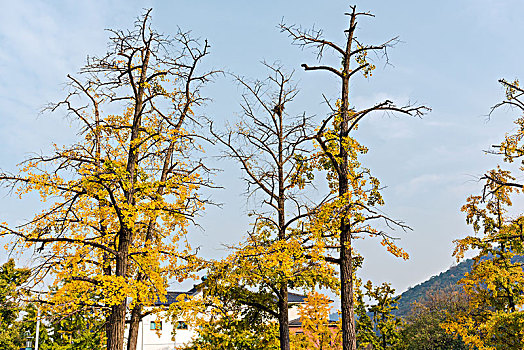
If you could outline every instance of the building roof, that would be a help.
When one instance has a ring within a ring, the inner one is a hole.
[[[191,289],[186,292],[174,291],[168,291],[166,297],[167,300],[165,302],[161,302],[158,298],[154,305],[157,306],[168,306],[176,302],[177,302],[177,297],[183,294],[188,296],[192,296],[198,293],[199,289],[199,285],[194,285]]]
[[[291,303],[304,303],[307,296],[290,292],[288,292],[288,302]]]
[[[302,323],[301,318],[297,318],[290,321],[289,322],[289,327],[292,328],[298,328],[302,327]],[[338,323],[336,320],[328,319],[328,326],[331,327],[337,327],[337,323]]]
[[[289,321],[289,327],[301,327],[302,323],[300,319],[301,318],[299,318]]]

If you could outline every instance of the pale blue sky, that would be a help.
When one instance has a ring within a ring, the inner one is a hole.
[[[500,111],[488,122],[486,116],[491,106],[502,99],[503,93],[496,79],[523,77],[521,42],[524,24],[520,19],[524,3],[516,0],[383,1],[355,1],[360,9],[375,12],[375,19],[361,19],[359,27],[359,39],[377,43],[399,35],[402,42],[389,51],[390,66],[376,60],[377,69],[371,80],[361,79],[353,83],[352,103],[361,108],[388,97],[400,104],[410,101],[430,106],[434,110],[422,119],[376,115],[364,122],[359,132],[360,140],[371,148],[366,163],[387,187],[384,191],[386,202],[385,212],[410,224],[415,231],[402,235],[402,244],[411,255],[410,261],[398,260],[388,255],[377,242],[371,239],[357,243],[367,260],[361,276],[375,282],[390,281],[399,292],[452,265],[452,240],[470,233],[460,209],[467,196],[480,190],[476,179],[484,171],[495,166],[498,160],[481,152],[501,138],[512,126],[513,111]],[[77,71],[84,63],[87,55],[104,53],[107,40],[106,28],[129,28],[144,8],[153,7],[153,25],[159,32],[175,33],[177,26],[209,41],[212,53],[207,60],[210,67],[221,68],[252,78],[263,78],[265,73],[260,60],[279,61],[289,70],[296,70],[295,76],[302,90],[294,107],[296,113],[307,112],[321,117],[327,112],[322,104],[321,93],[334,97],[338,89],[337,81],[325,74],[316,72],[306,74],[300,70],[300,63],[315,63],[315,56],[294,46],[276,27],[283,18],[286,23],[325,28],[326,38],[342,40],[347,18],[342,14],[348,10],[349,2],[340,0],[326,2],[302,0],[274,1],[27,1],[3,1],[0,16],[0,169],[10,170],[30,152],[49,149],[50,142],[65,143],[76,137],[60,114],[39,116],[39,110],[47,103],[63,96],[62,89],[66,74]],[[224,253],[219,244],[235,242],[242,237],[248,223],[243,214],[247,210],[238,168],[234,163],[222,162],[224,171],[215,180],[228,189],[212,193],[213,199],[224,204],[222,208],[210,208],[201,220],[202,230],[193,230],[191,241],[201,246],[203,255],[217,257]],[[229,78],[220,78],[205,91],[213,99],[204,112],[218,121],[233,120],[237,112],[240,93]],[[39,203],[35,200],[17,201],[2,191],[0,199],[0,220],[14,222],[30,218]],[[5,253],[0,253],[0,262],[6,259]]]

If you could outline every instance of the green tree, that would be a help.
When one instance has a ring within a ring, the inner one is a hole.
[[[401,343],[400,333],[402,322],[400,318],[394,315],[394,310],[397,309],[396,304],[400,297],[394,297],[395,290],[387,283],[374,287],[369,280],[363,287],[361,282],[358,278],[356,282],[355,305],[355,312],[357,316],[356,327],[357,344],[359,348],[365,346],[372,345],[373,349],[381,350],[392,349],[400,349]]]
[[[24,309],[22,299],[26,291],[20,287],[27,281],[30,276],[30,270],[26,269],[21,269],[15,268],[15,261],[11,259],[0,267],[0,348],[7,350],[18,350],[24,343],[24,334],[21,330],[21,323],[19,319],[20,311]]]
[[[416,302],[412,305],[410,313],[406,316],[402,331],[402,345],[401,349],[412,350],[465,350],[469,348],[462,340],[453,336],[445,331],[443,324],[452,320],[462,314],[467,308],[468,302],[463,293],[450,288],[450,290],[430,290],[422,303]]]
[[[23,310],[23,316],[18,325],[20,337],[24,340],[29,334],[33,347],[35,346],[36,337],[37,321],[40,320],[39,335],[39,350],[82,350],[87,349],[100,350],[105,349],[104,319],[97,315],[96,310],[92,310],[76,311],[67,315],[58,314],[51,311],[47,312],[43,311],[42,306],[35,303],[28,303]],[[42,312],[38,314],[38,306]]]
[[[41,350],[75,350],[86,349],[101,350],[105,348],[104,320],[95,316],[88,311],[75,313],[71,315],[61,316],[55,316],[50,321],[47,331],[49,340],[46,343],[45,339],[41,340]]]

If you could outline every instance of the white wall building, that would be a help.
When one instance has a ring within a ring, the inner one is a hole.
[[[176,347],[190,343],[197,334],[196,330],[191,328],[183,319],[179,319],[174,324],[160,314],[150,314],[144,317],[139,325],[137,344],[137,350],[172,350]],[[298,319],[298,306],[304,302],[305,296],[289,292],[288,299],[290,305],[289,314],[289,322]],[[197,297],[202,293],[200,289],[194,287],[186,292],[168,292],[166,303],[158,303],[157,306],[167,306],[175,302],[177,297],[182,294],[185,294],[192,297]],[[172,331],[176,329],[174,337]]]
[[[173,350],[175,346],[179,346],[190,343],[196,334],[195,330],[193,329],[182,319],[178,320],[174,324],[161,313],[154,314],[145,315],[139,325],[137,344],[137,350]],[[177,297],[182,294],[194,297],[201,293],[201,290],[194,287],[186,292],[168,292],[165,303],[156,302],[156,306],[168,306],[176,301]],[[176,329],[175,335],[173,338],[173,330]]]

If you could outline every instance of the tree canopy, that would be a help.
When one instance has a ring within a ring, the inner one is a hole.
[[[34,249],[36,262],[32,279],[37,284],[47,276],[53,277],[53,292],[48,294],[47,302],[55,312],[66,314],[87,309],[95,310],[105,317],[108,350],[122,350],[127,303],[131,299],[131,307],[150,303],[165,296],[168,278],[186,279],[198,264],[184,236],[195,213],[202,210],[205,201],[198,197],[198,189],[207,183],[201,162],[190,155],[199,150],[190,122],[197,117],[196,110],[205,100],[199,93],[200,87],[208,81],[212,72],[199,73],[198,66],[209,50],[207,43],[200,44],[182,30],[171,39],[150,29],[149,9],[136,22],[132,31],[110,30],[111,36],[106,56],[90,56],[78,76],[68,75],[69,91],[64,100],[47,106],[52,112],[65,111],[78,126],[79,141],[70,146],[56,146],[52,155],[35,155],[24,162],[18,174],[0,173],[0,181],[21,196],[34,192],[50,204],[26,224],[18,226],[1,224],[1,234],[15,237],[10,249]]]

